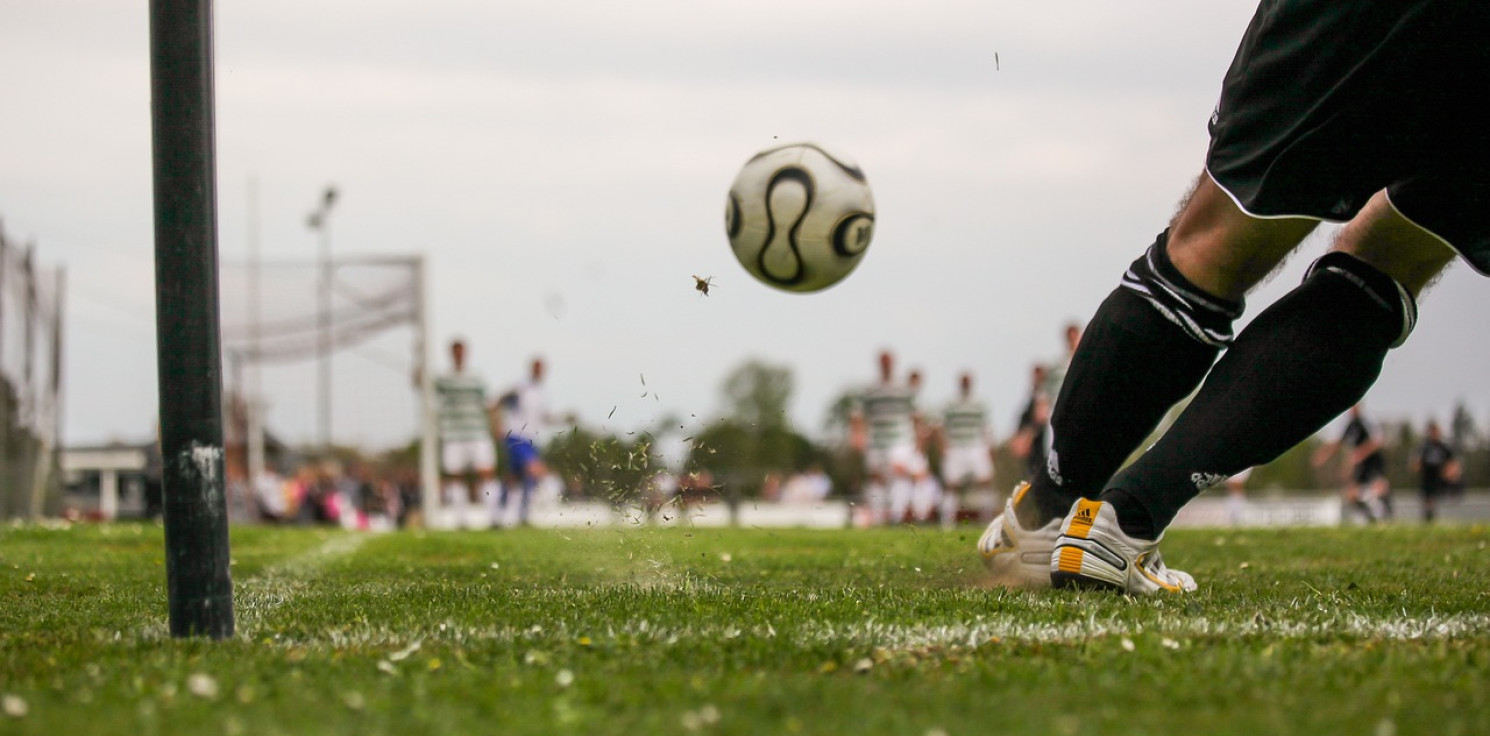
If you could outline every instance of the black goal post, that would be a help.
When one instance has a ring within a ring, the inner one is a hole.
[[[234,628],[224,473],[218,292],[211,0],[150,0],[151,95],[160,449],[162,454],[165,536],[170,632],[175,637],[231,638]]]

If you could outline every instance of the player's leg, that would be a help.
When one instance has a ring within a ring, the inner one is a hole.
[[[970,480],[954,494],[951,521],[955,524],[967,515],[975,513],[980,522],[990,516],[984,509],[991,510],[997,508],[996,504],[998,499],[995,482],[995,471],[991,450],[985,447],[979,447],[969,452],[973,468]]]
[[[461,452],[459,459],[462,469],[460,488],[456,495],[462,502],[453,508],[456,525],[479,529],[489,528],[493,517],[492,508],[497,490],[495,482],[495,452],[490,440],[476,439],[460,442]]]
[[[912,476],[901,468],[896,468],[890,474],[888,489],[888,500],[887,523],[891,525],[898,525],[906,521],[912,503],[915,487]]]
[[[857,522],[862,526],[870,527],[880,525],[885,517],[888,500],[888,461],[883,450],[869,447],[864,453],[865,478],[862,490],[861,511]]]
[[[1421,485],[1420,490],[1422,507],[1421,511],[1423,524],[1432,524],[1436,517],[1436,507],[1439,491],[1437,482],[1424,480]]]
[[[1035,528],[1067,514],[1076,498],[1095,498],[1109,478],[1158,424],[1168,410],[1197,387],[1217,355],[1232,339],[1231,323],[1242,312],[1242,295],[1268,275],[1318,223],[1302,218],[1259,219],[1246,215],[1208,175],[1203,175],[1171,227],[1134,263],[1088,324],[1054,406],[1051,420],[1052,448],[1025,501],[1015,508],[1024,527]]]
[[[1370,458],[1362,461],[1358,467],[1355,485],[1355,502],[1368,524],[1374,524],[1383,520],[1383,511],[1376,497],[1376,482],[1378,474]]]
[[[436,527],[456,528],[460,526],[467,506],[467,470],[472,467],[472,459],[467,442],[456,440],[442,442],[441,453],[441,466],[442,498],[440,518],[426,521]]]
[[[916,477],[919,467],[917,462],[919,453],[913,445],[903,444],[892,447],[888,452],[888,504],[888,524],[898,525],[906,521],[911,511],[916,488]]]
[[[530,520],[532,497],[539,484],[547,473],[546,465],[539,455],[536,447],[529,443],[530,455],[525,465],[525,471],[522,482],[522,494],[520,500],[518,523],[526,526]]]
[[[1387,352],[1405,340],[1416,320],[1416,295],[1454,258],[1454,252],[1432,233],[1413,225],[1394,209],[1383,192],[1372,199],[1358,217],[1343,230],[1334,250],[1314,263],[1301,285],[1259,315],[1244,331],[1173,426],[1146,454],[1114,478],[1101,497],[1115,506],[1124,532],[1137,538],[1154,540],[1186,502],[1209,486],[1245,468],[1269,462],[1308,437],[1360,400],[1378,376]]]
[[[1371,485],[1371,492],[1372,506],[1381,521],[1392,521],[1395,513],[1392,501],[1390,481],[1386,474],[1383,463]]]
[[[939,524],[943,529],[950,529],[957,525],[961,510],[965,507],[967,498],[973,486],[965,485],[951,486],[943,483],[943,490],[937,512]]]
[[[1363,490],[1367,479],[1359,466],[1351,469],[1351,474],[1346,484],[1342,490],[1344,512],[1347,516],[1347,521],[1352,521],[1358,517],[1367,524],[1373,524],[1376,520],[1372,507],[1367,503]]]
[[[965,448],[958,446],[944,448],[941,464],[941,477],[943,492],[938,510],[939,520],[943,528],[949,528],[955,521],[957,510],[974,482],[965,464]]]

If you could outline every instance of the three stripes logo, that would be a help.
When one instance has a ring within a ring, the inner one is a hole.
[[[1078,504],[1076,511],[1071,520],[1069,535],[1085,538],[1096,519],[1097,511],[1101,503],[1082,499]]]

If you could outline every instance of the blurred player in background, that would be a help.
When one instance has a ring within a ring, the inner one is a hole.
[[[860,523],[875,525],[891,520],[889,514],[890,498],[899,496],[909,497],[911,483],[911,470],[916,454],[916,438],[914,396],[909,386],[896,383],[894,379],[894,355],[886,350],[878,355],[879,380],[860,394],[857,407],[850,417],[850,440],[864,456],[866,471],[864,498],[865,514]]]
[[[1065,349],[1062,355],[1048,364],[1040,389],[1040,393],[1053,403],[1059,395],[1072,361],[1080,344],[1083,331],[1081,325],[1075,322],[1068,322],[1063,328],[1062,334]]]
[[[1246,515],[1247,499],[1246,486],[1254,469],[1249,467],[1229,477],[1225,483],[1227,494],[1226,505],[1228,520],[1231,525],[1238,526],[1244,523]]]
[[[458,339],[449,344],[452,373],[436,378],[434,384],[438,405],[438,427],[441,446],[441,466],[444,500],[448,504],[451,525],[484,528],[490,524],[490,516],[485,510],[485,501],[498,493],[496,474],[496,455],[492,435],[484,380],[466,371],[466,345]],[[476,483],[469,482],[474,473]]]
[[[918,407],[919,397],[924,385],[924,374],[918,369],[914,369],[908,374],[907,385],[912,395],[912,416],[914,432],[914,452],[907,468],[911,481],[901,498],[892,493],[891,502],[891,520],[896,523],[907,521],[914,523],[928,522],[936,512],[943,498],[943,490],[939,480],[933,472],[931,453],[937,449],[934,445],[935,426]]]
[[[944,526],[955,522],[958,509],[968,505],[968,500],[975,494],[992,492],[994,469],[991,452],[995,444],[985,405],[972,394],[973,379],[970,373],[964,373],[959,376],[957,398],[943,411],[940,432],[942,444],[941,470],[946,492],[942,510],[942,519]]]
[[[1391,516],[1390,487],[1386,472],[1386,461],[1382,431],[1375,423],[1368,421],[1359,403],[1350,408],[1350,417],[1339,439],[1321,447],[1313,457],[1314,467],[1321,467],[1342,447],[1349,447],[1343,497],[1348,508],[1359,511],[1367,524],[1382,521]]]
[[[1425,428],[1426,436],[1415,450],[1410,462],[1410,469],[1419,475],[1422,507],[1422,518],[1425,523],[1431,523],[1436,519],[1439,500],[1451,492],[1459,477],[1459,465],[1453,448],[1443,441],[1441,428],[1437,421],[1430,420]]]
[[[1015,431],[1009,442],[1010,450],[1024,463],[1025,479],[1031,479],[1043,469],[1048,441],[1048,428],[1051,400],[1043,391],[1048,369],[1042,362],[1032,365],[1030,391],[1026,404],[1019,417]]]
[[[1424,0],[1341,3],[1263,0],[1242,38],[1209,124],[1211,139],[1203,172],[1172,222],[1130,267],[1089,323],[1052,411],[1052,453],[1030,489],[1019,492],[977,545],[995,578],[1030,584],[1110,588],[1133,593],[1194,590],[1194,578],[1166,566],[1158,548],[1163,532],[1190,498],[1241,470],[1271,461],[1359,402],[1379,375],[1387,352],[1405,341],[1417,322],[1417,298],[1457,255],[1490,274],[1490,128],[1464,103],[1465,95],[1490,87],[1490,4]],[[1322,219],[1345,223],[1329,252],[1312,264],[1300,285],[1256,316],[1234,340],[1233,323],[1243,312],[1245,295],[1277,268]],[[1118,470],[1172,406],[1200,388],[1167,432],[1126,469]],[[1034,561],[1048,552],[1048,578],[1042,581]]]
[[[548,471],[540,453],[539,444],[541,436],[549,421],[547,402],[542,386],[545,370],[543,358],[535,357],[530,364],[529,377],[503,396],[499,403],[502,410],[502,431],[514,475],[520,492],[516,521],[520,525],[528,524],[534,490],[546,479]],[[511,499],[507,484],[503,488],[498,504],[499,513],[505,518],[509,517]]]

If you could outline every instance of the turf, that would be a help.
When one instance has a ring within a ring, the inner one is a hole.
[[[172,640],[166,633],[162,532],[154,526],[20,526],[0,531],[0,734],[117,733],[266,734],[284,733],[967,734],[1477,734],[1490,732],[1490,536],[1474,527],[1171,532],[1165,557],[1201,580],[1199,593],[1137,600],[1098,592],[1010,592],[985,588],[972,546],[977,532],[892,529],[861,531],[651,529],[414,533],[373,536],[305,529],[238,528],[232,536],[238,637],[230,641]]]

